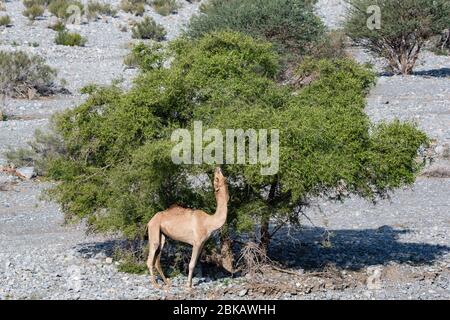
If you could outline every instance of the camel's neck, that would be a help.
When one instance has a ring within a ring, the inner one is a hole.
[[[220,229],[225,223],[227,218],[228,208],[227,209],[228,201],[228,194],[226,188],[223,189],[225,190],[220,190],[216,195],[216,204],[217,202],[216,210],[215,214],[211,216],[210,222],[208,226],[211,232]]]

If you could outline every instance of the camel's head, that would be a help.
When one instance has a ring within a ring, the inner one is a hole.
[[[214,182],[213,180],[214,190],[216,195],[221,191],[225,191],[225,192],[228,198],[228,192],[226,179],[221,170],[220,167],[216,167],[216,168],[214,172]]]

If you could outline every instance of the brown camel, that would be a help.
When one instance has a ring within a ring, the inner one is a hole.
[[[183,208],[175,205],[162,212],[157,213],[148,223],[149,253],[147,264],[150,272],[152,285],[157,286],[153,270],[154,265],[165,283],[168,286],[169,282],[164,275],[161,267],[160,260],[166,237],[192,245],[193,246],[191,260],[189,264],[189,272],[187,286],[192,288],[192,278],[194,269],[204,244],[213,232],[219,229],[225,224],[227,217],[227,205],[229,198],[226,180],[218,166],[214,173],[214,191],[217,205],[215,214],[209,215],[203,211]]]

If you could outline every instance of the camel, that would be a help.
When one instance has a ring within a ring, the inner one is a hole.
[[[160,262],[161,255],[165,242],[166,237],[192,245],[192,255],[190,260],[187,287],[192,289],[192,278],[194,269],[204,244],[209,238],[213,232],[221,228],[226,222],[228,210],[227,206],[229,197],[226,179],[223,175],[221,169],[217,167],[214,173],[214,179],[213,183],[216,200],[216,212],[212,215],[200,210],[189,209],[174,205],[164,211],[159,212],[155,214],[148,224],[149,252],[147,263],[150,272],[151,282],[154,286],[158,288],[153,271],[154,266],[167,286],[169,282],[163,273]]]

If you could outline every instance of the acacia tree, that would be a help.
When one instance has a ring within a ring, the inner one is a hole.
[[[355,194],[371,198],[413,181],[420,166],[415,160],[418,148],[427,141],[426,136],[409,124],[394,123],[372,126],[364,111],[366,92],[375,79],[372,71],[349,60],[308,60],[297,70],[300,76],[313,77],[315,81],[302,88],[282,86],[274,82],[278,69],[278,56],[269,43],[234,32],[210,33],[195,41],[184,39],[174,41],[167,48],[147,46],[142,52],[134,52],[143,68],[130,92],[123,92],[116,87],[88,87],[85,91],[90,93],[88,100],[77,108],[67,111],[53,119],[54,133],[62,138],[64,152],[51,153],[45,173],[59,182],[50,193],[62,206],[67,218],[87,218],[92,229],[97,231],[118,230],[131,238],[142,236],[147,222],[156,213],[174,203],[213,212],[215,206],[211,183],[201,177],[215,165],[176,165],[171,160],[172,147],[171,134],[174,129],[184,128],[192,131],[194,121],[202,121],[204,128],[230,129],[280,129],[280,169],[275,175],[260,175],[262,164],[227,164],[222,167],[229,180],[230,204],[227,225],[222,234],[222,244],[227,244],[241,233],[252,233],[256,226],[261,225],[258,239],[265,250],[270,242],[269,223],[271,219],[294,223],[298,222],[298,213],[312,197],[322,195],[337,198]],[[170,59],[170,66],[164,67],[163,60]]]
[[[371,0],[349,0],[350,5],[347,20],[345,24],[346,33],[356,42],[364,46],[381,57],[387,59],[390,68],[393,72],[404,75],[411,74],[421,51],[428,40],[434,36],[440,35],[445,28],[450,24],[450,2],[446,0]],[[372,19],[379,20],[379,26],[370,24]],[[379,8],[379,12],[372,10],[375,6]]]

